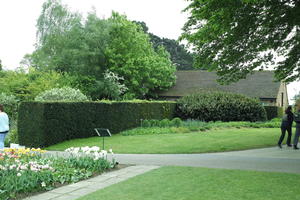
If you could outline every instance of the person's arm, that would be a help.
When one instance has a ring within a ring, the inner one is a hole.
[[[300,123],[300,112],[296,112],[298,113],[294,114],[294,121],[298,123]]]

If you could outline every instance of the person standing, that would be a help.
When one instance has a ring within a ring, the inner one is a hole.
[[[9,130],[9,119],[8,115],[4,112],[4,108],[3,105],[0,104],[0,149],[3,149],[4,147],[4,141],[7,134]]]
[[[294,140],[294,149],[300,149],[297,147],[298,143],[300,134],[300,100],[299,98],[296,102],[296,112],[294,116],[294,120],[296,123],[296,130]]]
[[[287,106],[289,107],[285,110],[285,114],[282,119],[281,128],[281,133],[282,133],[279,139],[278,144],[279,148],[282,148],[281,144],[285,136],[286,130],[288,133],[288,135],[287,142],[286,142],[288,147],[291,147],[292,128],[293,120],[294,120],[294,116],[292,112],[292,108],[291,106]]]

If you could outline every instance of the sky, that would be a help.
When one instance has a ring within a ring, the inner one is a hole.
[[[62,0],[62,3],[67,5],[73,11],[77,11],[84,15],[88,12],[95,8],[99,17],[110,17],[112,11],[116,11],[122,14],[126,14],[129,20],[143,21],[148,25],[149,31],[161,37],[164,37],[172,39],[177,39],[182,32],[182,28],[187,19],[187,14],[181,11],[189,4],[184,0]],[[0,58],[5,69],[16,69],[25,54],[32,53],[34,50],[34,44],[36,40],[36,20],[40,14],[42,5],[45,0],[0,0]],[[295,94],[300,92],[300,82],[296,83],[293,83],[288,86],[289,98],[292,98]]]

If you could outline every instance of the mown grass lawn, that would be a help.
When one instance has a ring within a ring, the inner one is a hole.
[[[300,194],[299,191],[299,184],[300,174],[295,174],[248,171],[198,168],[186,167],[164,167],[133,178],[80,198],[78,200],[114,200],[118,199],[127,200],[201,200],[284,200],[298,199]]]
[[[227,129],[211,130],[204,132],[185,133],[150,135],[136,135],[130,136],[114,135],[109,138],[105,138],[105,149],[112,149],[116,153],[153,154],[155,153],[160,154],[164,153],[168,154],[185,153],[194,153],[217,152],[248,149],[274,146],[277,142],[280,132],[279,128],[244,128],[242,129]],[[98,137],[91,137],[93,138],[77,139],[68,141],[48,147],[47,150],[64,150],[69,147],[98,146],[102,148],[102,139]]]

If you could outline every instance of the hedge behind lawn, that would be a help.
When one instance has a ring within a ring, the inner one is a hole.
[[[267,120],[270,120],[275,118],[282,117],[283,111],[282,107],[272,106],[264,106],[264,108],[266,112],[267,116]]]
[[[267,119],[265,110],[261,104],[258,99],[254,99],[243,95],[223,92],[205,92],[201,93],[197,93],[186,96],[178,100],[178,107],[176,114],[182,119],[191,119],[209,122],[210,121],[221,121],[225,122],[234,121],[249,121],[253,122],[258,121],[264,121]]]
[[[18,135],[20,144],[30,147],[45,147],[71,139],[91,137],[96,135],[94,128],[108,128],[112,134],[116,133],[139,126],[141,122],[141,119],[169,119],[173,118],[176,105],[176,102],[109,102],[111,103],[96,102],[22,102],[19,108],[18,129]]]

